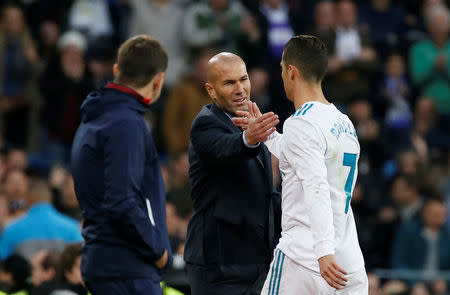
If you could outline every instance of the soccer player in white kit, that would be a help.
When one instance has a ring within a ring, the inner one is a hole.
[[[261,293],[265,295],[329,295],[333,294],[368,295],[368,281],[358,240],[354,218],[350,202],[358,171],[357,165],[360,153],[360,148],[355,129],[351,121],[332,104],[327,101],[322,92],[321,83],[327,69],[327,52],[324,44],[317,37],[301,35],[293,37],[285,46],[281,63],[282,69],[282,77],[287,98],[294,103],[296,111],[283,125],[284,134],[274,132],[265,143],[273,155],[279,159],[279,166],[282,177],[282,235],[276,248],[270,270]],[[237,113],[242,117],[233,120],[237,126],[244,127],[248,121],[261,115],[254,103],[248,112]]]

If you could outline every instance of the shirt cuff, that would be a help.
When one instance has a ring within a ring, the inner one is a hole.
[[[320,242],[314,247],[314,251],[317,257],[317,259],[319,259],[324,256],[332,254],[334,255],[335,253],[335,249],[333,241],[329,241],[325,240]]]
[[[243,141],[245,146],[249,148],[255,148],[259,146],[260,145],[259,141],[257,144],[253,145],[248,144],[245,137],[246,131],[246,129],[242,134]]]

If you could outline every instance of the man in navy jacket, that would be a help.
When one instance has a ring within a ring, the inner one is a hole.
[[[277,222],[279,228],[279,218],[274,217],[271,157],[267,149],[262,142],[275,130],[274,126],[278,123],[278,117],[272,113],[265,114],[248,125],[247,131],[243,132],[231,121],[237,110],[247,110],[249,104],[250,84],[245,64],[240,57],[230,53],[221,53],[209,60],[207,90],[214,103],[203,107],[193,123],[191,133],[191,145],[189,150],[190,178],[192,185],[192,196],[195,212],[189,224],[184,255],[187,264],[188,275],[193,295],[239,295],[260,294],[271,261]]]
[[[82,234],[85,240],[82,256],[82,274],[88,288],[93,295],[162,294],[159,284],[163,270],[171,258],[170,245],[166,226],[165,203],[165,190],[157,159],[157,153],[154,143],[144,120],[144,113],[149,109],[149,104],[159,97],[164,80],[164,73],[167,66],[167,55],[161,45],[155,40],[148,36],[141,35],[128,40],[119,48],[117,64],[113,67],[115,80],[102,89],[91,93],[82,105],[82,122],[75,137],[72,150],[72,168],[76,193],[84,218]]]

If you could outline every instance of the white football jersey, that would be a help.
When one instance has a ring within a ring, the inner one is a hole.
[[[358,240],[355,222],[350,203],[358,172],[358,161],[360,153],[360,148],[355,129],[348,117],[340,112],[333,104],[328,105],[318,102],[309,102],[304,104],[289,118],[285,122],[283,126],[284,134],[274,132],[265,143],[273,155],[279,159],[279,165],[282,178],[282,235],[277,248],[294,261],[307,268],[320,273],[318,261],[320,257],[335,253],[338,264],[348,273],[354,273],[364,267],[364,262]]]

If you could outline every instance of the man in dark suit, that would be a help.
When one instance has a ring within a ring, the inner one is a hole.
[[[185,251],[188,275],[193,295],[207,294],[212,295],[235,295],[260,294],[269,266],[275,241],[275,233],[279,218],[274,218],[274,209],[276,194],[272,193],[272,179],[271,156],[262,142],[275,130],[275,125],[279,122],[277,116],[271,112],[263,115],[258,119],[252,120],[247,129],[243,132],[233,124],[231,120],[237,110],[247,110],[249,105],[250,84],[245,64],[240,57],[230,53],[221,53],[210,59],[208,66],[208,82],[205,86],[214,103],[203,107],[193,123],[191,133],[191,143],[189,151],[190,171],[190,178],[192,185],[192,196],[195,212],[189,223]]]

